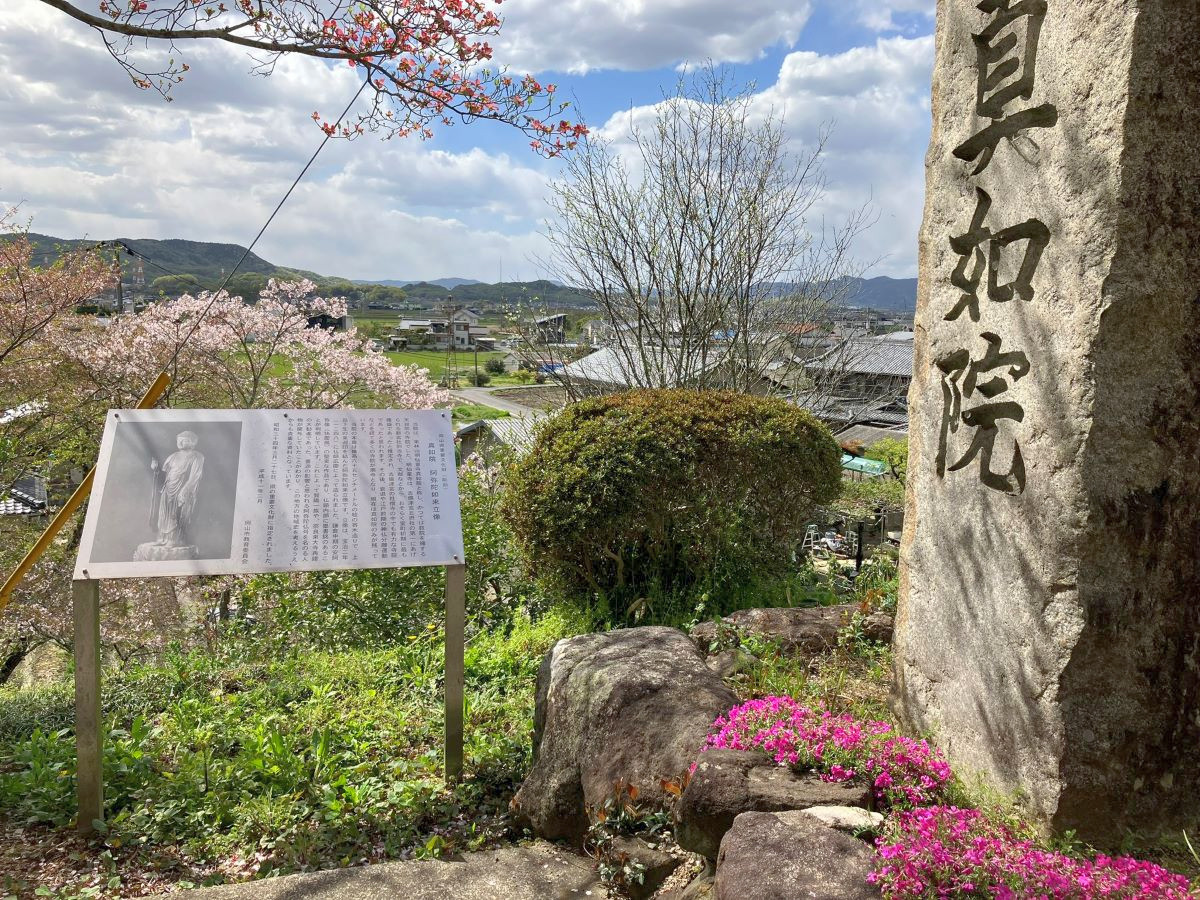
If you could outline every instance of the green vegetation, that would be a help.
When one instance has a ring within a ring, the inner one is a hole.
[[[447,355],[446,350],[405,350],[385,353],[389,359],[396,365],[414,365],[428,370],[430,378],[436,382],[442,382],[445,376]],[[462,386],[469,386],[475,371],[476,354],[472,351],[459,351],[456,355],[457,361],[456,370]],[[478,362],[481,373],[486,371],[486,366],[491,360],[501,361],[508,355],[503,352],[478,352]],[[521,383],[511,374],[492,376],[491,385],[508,385]]]
[[[453,409],[452,414],[454,419],[461,422],[470,422],[482,420],[509,417],[510,412],[481,404],[468,403],[456,405]]]
[[[127,896],[162,884],[154,873],[166,869],[168,883],[237,880],[267,873],[480,847],[508,833],[507,803],[529,763],[534,683],[541,658],[555,640],[593,627],[585,608],[539,599],[519,574],[510,534],[497,514],[497,485],[480,472],[465,472],[461,483],[468,567],[467,768],[465,781],[451,791],[442,783],[442,574],[422,569],[263,576],[233,583],[233,620],[183,635],[164,656],[112,670],[105,680],[107,829],[85,856],[108,855],[102,879],[80,875],[83,859],[38,883],[23,873],[71,836],[74,797],[71,689],[65,683],[32,690],[0,689],[0,896],[32,896],[35,886],[64,890],[50,896]],[[16,837],[18,828],[39,828],[44,847]]]
[[[889,465],[892,477],[867,479],[860,481],[848,481],[844,484],[842,494],[837,503],[837,510],[850,518],[867,518],[879,511],[890,512],[902,510],[904,506],[908,456],[908,439],[885,438],[868,447],[864,454],[868,458],[883,461]]]
[[[699,587],[721,593],[766,576],[785,575],[792,566],[814,508],[835,498],[840,486],[840,453],[827,428],[807,413],[781,400],[728,393],[677,391],[636,391],[572,404],[540,430],[532,451],[514,465],[505,508],[532,571],[567,590],[590,590],[622,605],[649,594],[673,595]]]

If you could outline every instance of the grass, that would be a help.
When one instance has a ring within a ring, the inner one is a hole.
[[[447,367],[447,353],[443,350],[407,350],[405,351],[387,351],[386,355],[395,365],[414,365],[428,370],[430,379],[440,383],[444,378]],[[457,358],[456,370],[462,387],[470,387],[469,378],[474,374],[476,353],[467,351],[462,351],[456,354]],[[508,372],[503,375],[492,375],[490,385],[516,385],[521,383],[512,372]],[[508,354],[504,352],[478,352],[478,365],[480,373],[484,373],[484,366],[488,359],[504,359]]]
[[[126,668],[105,678],[107,831],[88,846],[73,836],[74,754],[69,686],[0,691],[0,896],[115,897],[137,895],[172,885],[237,881],[273,873],[342,866],[389,858],[423,857],[484,847],[509,834],[508,802],[529,765],[535,678],[540,658],[558,638],[587,629],[589,623],[575,613],[550,609],[535,621],[518,610],[506,629],[478,634],[467,649],[466,778],[452,790],[443,783],[442,644],[433,628],[404,637],[397,647],[331,652],[272,653],[250,639],[230,639],[220,651],[172,655],[159,665]]]
[[[452,412],[453,418],[461,422],[472,422],[485,419],[492,419],[508,417],[512,415],[507,411],[481,404],[465,403],[454,406]]]

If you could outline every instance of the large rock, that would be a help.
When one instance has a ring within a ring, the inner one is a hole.
[[[827,607],[765,608],[740,610],[724,618],[723,623],[738,632],[766,638],[778,642],[782,652],[789,655],[798,654],[814,655],[836,648],[839,631],[849,620],[854,610],[853,606],[844,604]],[[720,636],[717,622],[698,623],[692,630],[692,637],[705,652]]]
[[[932,142],[929,148],[910,412],[910,461],[895,656],[897,708],[912,729],[933,732],[960,773],[985,773],[1003,790],[1023,790],[1043,820],[1101,841],[1127,828],[1150,831],[1187,822],[1200,795],[1200,237],[1200,13],[1195,2],[942,2],[938,6]]]
[[[247,883],[199,889],[188,893],[195,900],[344,900],[349,897],[358,900],[571,900],[589,897],[598,900],[609,896],[591,860],[541,842],[533,844],[465,854],[457,859],[390,862],[359,867],[265,879]]]
[[[739,815],[721,843],[716,875],[716,900],[798,900],[803,897],[824,900],[865,900],[880,897],[880,892],[866,880],[875,863],[875,855],[869,844],[827,826],[801,811],[785,812],[750,812]]]
[[[737,698],[705,664],[694,644],[680,631],[664,627],[640,627],[560,640],[545,657],[538,675],[534,733],[535,764],[512,803],[539,836],[579,842],[589,825],[588,811],[601,808],[619,782],[637,787],[641,804],[664,804],[668,796],[660,782],[680,779],[696,757],[714,720],[737,703]]]
[[[716,858],[723,837],[739,814],[750,811],[777,811],[794,810],[817,806],[861,806],[867,804],[869,793],[867,786],[823,781],[816,775],[798,775],[788,768],[779,766],[762,753],[730,750],[709,750],[702,754],[675,810],[675,837],[680,846],[709,858]]]

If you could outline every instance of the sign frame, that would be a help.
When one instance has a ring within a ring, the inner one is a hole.
[[[88,565],[78,562],[72,587],[74,629],[78,831],[91,834],[103,820],[103,721],[101,705],[100,591],[102,581],[136,577],[187,577],[175,571],[109,574],[111,564]],[[461,518],[459,514],[459,550],[433,562],[403,564],[385,563],[331,567],[323,565],[277,566],[262,568],[262,572],[351,570],[361,568],[408,568],[445,566],[445,679],[444,686],[445,732],[444,770],[447,784],[459,782],[463,768],[464,738],[465,562],[461,541]],[[152,419],[162,422],[193,422],[199,414],[220,414],[221,420],[236,420],[239,414],[266,413],[294,414],[343,413],[356,411],[332,410],[154,410]],[[110,412],[95,473],[106,475],[114,440],[112,424],[120,422],[121,415],[147,411],[115,410]],[[79,550],[92,550],[99,512],[87,516]],[[228,568],[216,570],[211,566],[199,565],[189,575],[230,574]],[[103,500],[104,479],[98,477],[92,503],[96,509]],[[449,422],[448,411],[381,410],[377,412],[437,412]],[[454,512],[458,514],[457,485],[454,498]],[[137,566],[154,568],[156,564],[141,562]]]

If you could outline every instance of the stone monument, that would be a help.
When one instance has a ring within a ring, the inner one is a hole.
[[[1100,840],[1128,827],[1167,828],[1197,816],[1200,793],[1200,0],[939,0],[926,204],[921,234],[914,379],[910,393],[911,459],[895,646],[896,709],[909,726],[933,733],[960,773],[981,773],[1002,789],[1021,792],[1042,821]]]

